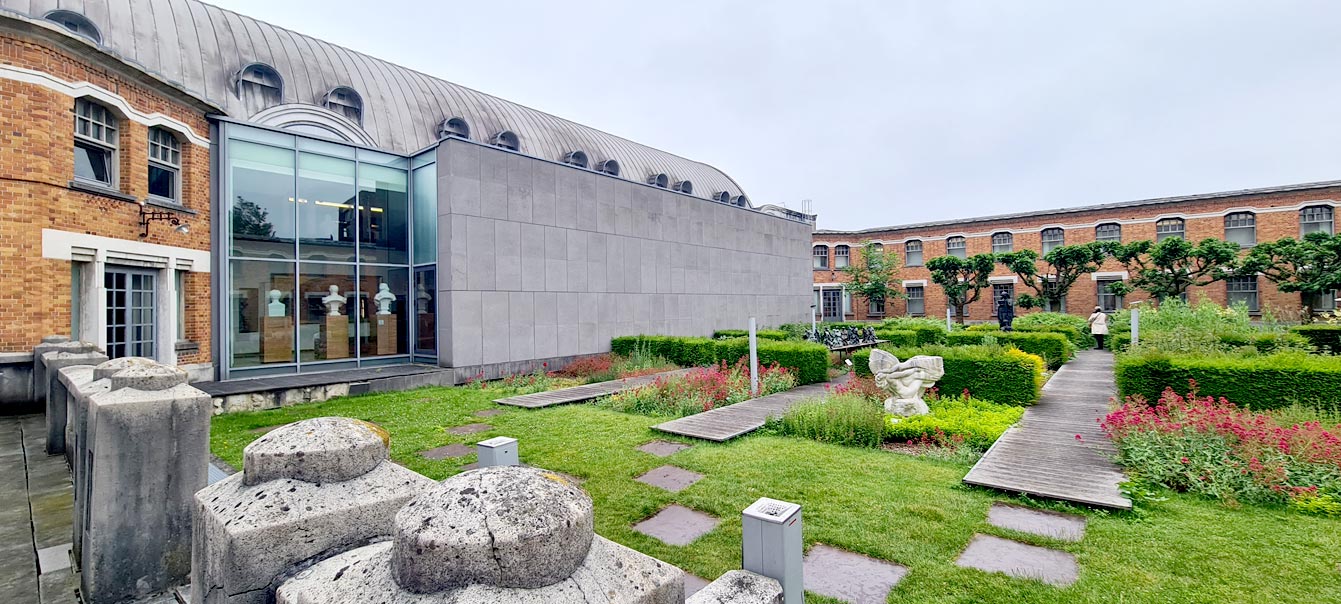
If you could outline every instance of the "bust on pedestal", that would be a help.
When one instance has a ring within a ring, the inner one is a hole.
[[[397,296],[389,290],[389,286],[385,283],[380,283],[378,292],[373,298],[377,306],[376,321],[376,331],[377,335],[376,350],[376,355],[389,355],[398,353],[398,331],[397,316],[391,313],[391,304],[397,300]]]
[[[261,342],[262,356],[262,363],[293,362],[293,328],[292,319],[288,315],[286,305],[281,301],[282,293],[279,289],[271,289],[267,294],[268,301],[266,315],[262,322],[262,338]]]
[[[329,285],[329,295],[321,299],[322,304],[327,307],[328,313],[325,318],[321,341],[324,348],[324,359],[337,359],[350,357],[348,339],[349,329],[347,317],[339,313],[346,303],[346,297],[339,293],[339,287],[335,285]]]

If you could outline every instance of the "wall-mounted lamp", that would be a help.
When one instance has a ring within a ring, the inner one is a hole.
[[[181,220],[175,212],[167,211],[152,210],[148,209],[145,203],[141,202],[140,217],[140,224],[142,231],[138,237],[143,238],[148,236],[150,223],[154,221],[164,221],[175,227],[174,230],[185,235],[189,233],[189,225]]]

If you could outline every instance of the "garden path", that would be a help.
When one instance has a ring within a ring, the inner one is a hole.
[[[762,427],[769,417],[781,417],[790,407],[803,400],[823,396],[827,388],[837,383],[836,381],[801,386],[788,391],[749,400],[674,420],[654,426],[653,428],[667,433],[720,442],[746,434]]]
[[[1121,494],[1118,485],[1126,479],[1112,460],[1115,449],[1097,422],[1107,413],[1109,399],[1116,394],[1113,356],[1108,351],[1080,351],[1075,358],[1059,369],[1044,387],[1040,401],[1026,411],[1020,423],[1006,432],[987,452],[962,480],[968,484],[1106,508],[1131,509],[1131,501]]]
[[[5,485],[0,490],[0,602],[16,604],[75,604],[77,580],[70,567],[73,490],[63,456],[48,456],[45,452],[45,424],[42,415],[0,417],[0,485]]]
[[[690,369],[681,369],[644,376],[619,379],[536,393],[493,400],[497,404],[528,408],[539,408],[562,404],[583,402],[652,383],[658,378],[675,376],[687,373]]]

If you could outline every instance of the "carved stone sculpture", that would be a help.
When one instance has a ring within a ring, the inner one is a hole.
[[[389,286],[385,283],[380,283],[378,293],[373,297],[378,309],[376,314],[381,315],[388,315],[392,314],[390,307],[392,303],[397,300],[397,296],[389,290]]]
[[[283,317],[287,315],[285,304],[281,301],[282,291],[275,289],[271,289],[268,293],[267,317]]]
[[[874,349],[871,354],[869,364],[870,369],[874,375],[877,386],[894,395],[884,401],[885,411],[901,416],[924,415],[931,412],[922,397],[927,389],[933,386],[944,374],[942,357],[919,355],[902,362],[895,355],[880,349]]]
[[[329,285],[329,295],[321,299],[322,304],[326,306],[328,310],[328,316],[341,316],[340,310],[346,304],[346,300],[345,296],[339,293],[339,287],[336,285]]]

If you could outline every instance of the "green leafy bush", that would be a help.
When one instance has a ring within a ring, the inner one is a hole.
[[[932,346],[899,348],[883,344],[880,348],[887,350],[902,360],[918,355],[942,356],[945,374],[935,387],[942,393],[959,394],[966,390],[975,398],[1008,405],[1030,405],[1037,402],[1044,377],[1045,363],[1041,357],[1015,349],[994,345],[970,346]],[[852,356],[855,373],[860,376],[870,376],[869,362],[870,348],[855,352]]]
[[[1296,326],[1291,328],[1293,332],[1305,338],[1320,351],[1328,352],[1334,355],[1341,355],[1341,325],[1316,324]]]
[[[947,343],[952,346],[973,345],[983,344],[986,337],[995,338],[998,343],[1005,345],[1011,345],[1023,351],[1043,357],[1051,369],[1057,369],[1074,355],[1074,350],[1069,340],[1062,334],[1043,332],[1010,332],[975,330],[968,330],[947,335]]]
[[[886,340],[890,345],[897,346],[918,346],[919,336],[917,332],[909,330],[899,330],[882,328],[876,330],[876,338],[882,340]]]
[[[1096,343],[1089,330],[1087,318],[1066,313],[1048,312],[1039,312],[1018,316],[1013,323],[1013,328],[1017,331],[1027,331],[1031,332],[1046,331],[1065,334],[1076,348],[1081,349],[1093,348]]]
[[[881,404],[870,400],[858,394],[834,394],[825,398],[802,401],[788,410],[782,418],[770,420],[766,428],[778,434],[808,438],[822,442],[861,447],[878,447],[883,439],[885,424],[885,414]]]
[[[712,338],[720,340],[723,339],[748,338],[748,330],[733,329],[715,331]],[[756,337],[760,339],[776,340],[780,341],[789,339],[789,335],[786,331],[780,330],[756,330]]]
[[[1267,355],[1242,356],[1230,355],[1177,356],[1156,352],[1134,352],[1123,355],[1117,361],[1116,374],[1119,393],[1123,396],[1139,395],[1149,400],[1157,400],[1167,387],[1180,394],[1189,393],[1191,381],[1200,394],[1228,398],[1238,404],[1256,410],[1275,409],[1297,403],[1327,409],[1341,401],[1341,358],[1304,354],[1294,350]]]
[[[1000,327],[998,323],[984,322],[985,323],[980,323],[969,325],[965,328],[965,331],[975,332],[990,331],[1000,331]]]
[[[612,352],[626,356],[639,347],[645,347],[648,353],[662,357],[681,366],[700,366],[716,364],[719,360],[734,363],[749,354],[748,339],[715,340],[706,338],[667,336],[627,336],[612,339]],[[822,345],[810,342],[762,340],[758,342],[759,363],[764,364],[776,363],[793,371],[801,385],[826,381],[829,361],[829,351]]]
[[[893,416],[889,418],[886,433],[888,440],[905,441],[935,438],[940,434],[953,438],[961,438],[965,444],[979,451],[984,451],[1022,417],[1024,411],[1022,407],[994,403],[977,399],[954,396],[929,400],[930,415],[903,417]]]
[[[944,343],[947,332],[943,322],[932,319],[912,317],[898,317],[884,320],[880,325],[880,329],[903,331],[911,331],[917,334],[917,345],[924,345]]]

